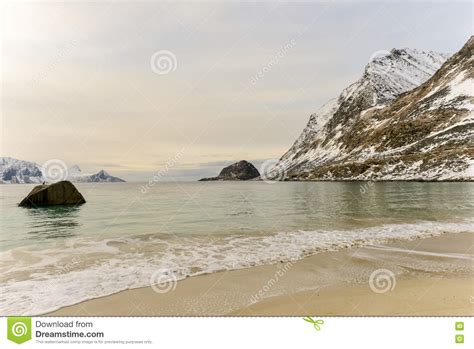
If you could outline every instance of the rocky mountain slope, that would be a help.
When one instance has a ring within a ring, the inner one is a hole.
[[[0,157],[0,184],[18,184],[31,183],[35,184],[56,181],[49,178],[52,176],[46,174],[47,168],[44,169],[39,165],[33,162],[21,160],[9,157]],[[58,176],[57,180],[69,180],[73,182],[125,182],[122,179],[109,175],[106,171],[102,170],[95,174],[83,174],[78,164],[66,169],[65,164],[63,169],[57,168],[62,171],[54,173]],[[51,167],[56,166],[53,163]]]
[[[474,42],[472,37],[461,50],[446,61],[446,55],[407,49],[392,50],[389,55],[375,59],[367,65],[362,78],[344,90],[338,99],[332,100],[311,116],[307,126],[288,152],[284,154],[276,166],[264,176],[271,179],[309,180],[472,180],[473,152],[472,140],[473,130],[473,66],[472,53]]]
[[[256,178],[260,176],[259,172],[254,165],[247,161],[244,160],[237,162],[224,168],[217,177],[203,178],[199,180],[201,181],[229,180],[248,180]]]

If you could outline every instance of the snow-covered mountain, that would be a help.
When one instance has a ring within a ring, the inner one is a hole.
[[[98,172],[98,173],[90,175],[82,175],[70,176],[69,179],[73,182],[126,182],[122,179],[117,177],[112,176],[107,172],[104,170],[102,170]]]
[[[102,170],[95,174],[84,174],[78,165],[72,165],[67,171],[67,179],[73,182],[126,182],[122,179],[117,177],[112,176],[104,170]]]
[[[472,87],[473,69],[472,52],[474,43],[472,37],[463,49],[447,60],[447,55],[408,49],[394,49],[388,55],[374,59],[366,67],[362,78],[345,89],[338,98],[330,101],[310,117],[307,126],[288,152],[283,155],[273,170],[265,174],[266,178],[297,180],[456,180],[472,178],[472,158],[473,94]]]
[[[9,157],[0,157],[0,183],[43,183],[43,176],[39,166],[33,162],[20,160]]]
[[[42,167],[34,162],[16,159],[9,157],[0,157],[0,184],[18,184],[31,183],[36,184],[58,180],[69,180],[73,182],[124,182],[124,180],[110,175],[106,171],[102,170],[95,174],[83,174],[78,165],[74,165],[68,168],[67,169],[63,163],[63,169],[57,164],[52,164],[43,169]],[[50,169],[57,176],[55,179],[54,175],[44,173]],[[58,167],[55,171],[54,167]],[[54,180],[51,179],[52,176]]]

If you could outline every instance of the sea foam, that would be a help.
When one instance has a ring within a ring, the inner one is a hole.
[[[152,234],[129,238],[107,239],[69,239],[61,243],[54,243],[48,248],[22,247],[0,253],[1,284],[0,289],[0,315],[39,315],[86,300],[112,294],[123,290],[147,286],[156,282],[155,274],[160,273],[159,282],[180,280],[192,276],[226,270],[238,269],[284,261],[295,261],[314,254],[346,248],[384,243],[395,240],[409,240],[440,235],[444,233],[474,232],[473,220],[456,223],[424,222],[409,224],[391,224],[352,230],[327,230],[280,232],[268,234],[242,235],[194,235]]]

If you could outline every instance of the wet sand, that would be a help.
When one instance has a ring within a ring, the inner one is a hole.
[[[380,245],[346,249],[341,251],[321,253],[295,262],[287,262],[238,270],[226,271],[193,277],[175,283],[129,290],[62,308],[46,315],[59,316],[173,316],[254,316],[271,315],[278,316],[331,315],[335,316],[402,315],[474,315],[474,233],[459,233],[409,241],[401,241]]]

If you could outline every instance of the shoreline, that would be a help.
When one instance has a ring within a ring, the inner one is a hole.
[[[88,300],[45,314],[45,316],[293,316],[304,316],[310,314],[341,316],[383,315],[388,316],[411,315],[474,315],[474,276],[473,272],[474,242],[474,233],[446,233],[440,236],[370,246],[350,248],[333,252],[324,252],[295,261],[206,274],[187,278],[176,283],[125,290],[110,295]],[[371,274],[380,269],[389,270],[388,279],[393,280],[394,287],[379,293],[372,290],[369,283]]]

